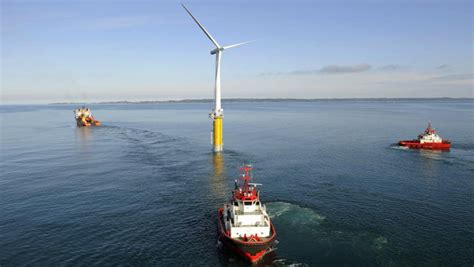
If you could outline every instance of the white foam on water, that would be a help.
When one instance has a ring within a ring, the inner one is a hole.
[[[273,202],[271,203],[266,204],[267,210],[271,219],[272,218],[278,217],[289,211],[291,203],[279,202]]]
[[[410,148],[405,146],[393,145],[389,147],[392,149],[401,150],[409,150]]]
[[[386,238],[382,236],[378,236],[380,237],[375,238],[373,242],[375,249],[379,250],[383,249],[384,246],[388,243],[387,238]]]
[[[285,202],[272,202],[267,204],[267,210],[271,219],[277,218],[286,222],[293,225],[302,225],[313,226],[321,224],[326,218],[325,216],[321,215],[314,211],[308,208],[303,207],[293,204]]]
[[[271,266],[277,266],[294,267],[304,267],[309,266],[308,264],[297,262],[291,260],[285,259],[277,259],[272,262]]]
[[[334,229],[333,226],[327,223],[323,225],[326,220],[326,217],[309,208],[302,207],[298,205],[285,202],[271,202],[267,204],[267,211],[273,222],[283,226],[287,229],[302,231],[305,233],[305,237],[309,240],[323,240],[319,245],[321,250],[326,246],[328,251],[341,244],[345,245],[350,244],[355,251],[364,251],[363,247],[370,250],[377,254],[382,252],[387,246],[389,242],[386,237],[363,230],[359,231],[338,229]],[[307,266],[301,264],[291,265],[295,262],[284,261],[274,265],[279,266]]]

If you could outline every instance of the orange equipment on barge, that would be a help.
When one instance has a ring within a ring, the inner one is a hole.
[[[76,122],[78,127],[98,126],[100,126],[101,122],[95,119],[92,115],[90,109],[83,106],[83,107],[74,110]]]

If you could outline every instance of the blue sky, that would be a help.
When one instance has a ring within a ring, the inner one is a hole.
[[[222,86],[224,98],[249,97],[339,98],[344,97],[473,97],[473,4],[469,1],[237,1],[230,3],[219,1],[182,1],[220,43],[226,45],[249,40],[258,41],[223,52]],[[168,99],[213,98],[214,58],[209,53],[213,46],[180,5],[178,1],[94,1],[88,0],[59,1],[16,1],[2,0],[1,5],[1,30],[2,72],[1,91],[2,103],[26,103],[163,100]]]

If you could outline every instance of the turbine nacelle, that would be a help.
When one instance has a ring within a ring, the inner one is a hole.
[[[216,53],[224,50],[224,48],[222,47],[220,48],[216,48],[210,51],[211,56],[212,55],[216,54]]]
[[[245,44],[250,43],[255,41],[253,39],[252,41],[248,41],[235,44],[222,47],[216,46],[216,48],[210,51],[210,54],[213,55],[217,53],[218,52],[224,51],[224,50],[232,48]]]

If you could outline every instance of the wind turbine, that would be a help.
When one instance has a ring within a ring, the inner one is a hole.
[[[213,119],[213,130],[211,138],[214,152],[219,152],[223,151],[222,132],[222,128],[223,110],[221,106],[221,88],[220,67],[222,52],[227,49],[233,48],[253,41],[249,41],[226,46],[221,46],[210,34],[204,27],[192,14],[182,3],[181,5],[192,18],[214,45],[216,48],[211,50],[210,53],[212,55],[216,55],[215,87],[214,94],[214,107],[213,111],[209,114],[211,119]]]

